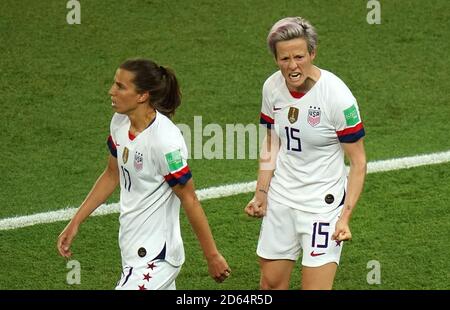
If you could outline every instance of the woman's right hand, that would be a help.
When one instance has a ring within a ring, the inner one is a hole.
[[[60,255],[64,257],[69,258],[72,254],[71,250],[70,249],[72,242],[78,231],[78,225],[74,224],[75,223],[70,222],[61,233],[58,238],[57,243],[57,248]]]
[[[260,218],[264,216],[265,216],[267,207],[267,199],[266,197],[262,198],[259,197],[258,198],[256,194],[250,202],[249,202],[245,208],[245,212],[250,216]]]

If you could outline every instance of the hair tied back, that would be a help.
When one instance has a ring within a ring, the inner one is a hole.
[[[166,75],[167,73],[166,67],[165,69],[163,66],[159,66],[159,69],[162,75]]]

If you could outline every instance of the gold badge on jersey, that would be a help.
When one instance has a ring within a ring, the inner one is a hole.
[[[128,159],[129,151],[130,150],[126,147],[125,147],[122,154],[123,163],[126,164]]]
[[[288,114],[288,119],[291,124],[295,123],[297,121],[299,113],[299,109],[294,107],[290,107]]]

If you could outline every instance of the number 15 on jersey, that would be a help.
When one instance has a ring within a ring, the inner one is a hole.
[[[287,144],[287,150],[290,151],[294,151],[301,152],[301,143],[300,136],[299,138],[300,133],[299,129],[291,127],[285,126],[285,130],[287,141],[286,146]]]

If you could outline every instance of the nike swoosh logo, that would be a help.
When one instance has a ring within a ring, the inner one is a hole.
[[[311,251],[310,255],[313,257],[320,256],[320,255],[324,255],[325,253],[324,252],[320,253],[314,253],[314,251]]]
[[[273,107],[273,110],[276,111],[281,110],[281,108],[279,108]]]

